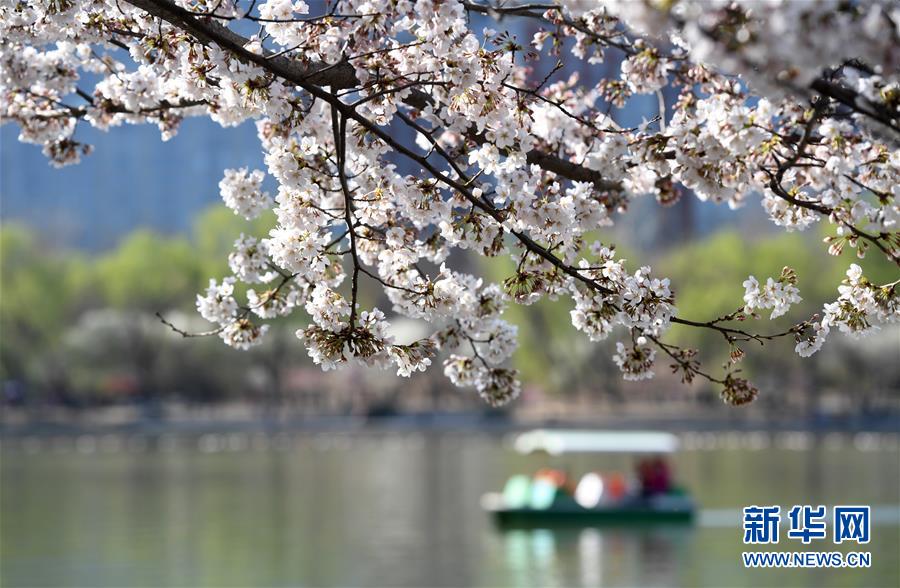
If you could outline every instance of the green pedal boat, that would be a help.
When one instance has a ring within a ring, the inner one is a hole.
[[[502,527],[538,527],[572,525],[588,526],[605,525],[639,525],[688,524],[693,521],[696,510],[694,501],[685,489],[666,483],[664,489],[650,493],[634,488],[627,488],[614,475],[606,478],[596,473],[589,473],[582,477],[576,489],[551,476],[535,477],[516,475],[509,479],[501,493],[490,493],[482,496],[482,506]],[[571,453],[623,453],[659,456],[676,452],[679,440],[672,434],[653,432],[607,432],[539,430],[518,435],[513,442],[514,449],[521,453],[543,452],[553,456]],[[661,456],[646,461],[652,467],[654,463],[668,471]]]

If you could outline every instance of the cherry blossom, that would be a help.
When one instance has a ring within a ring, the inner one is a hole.
[[[248,220],[255,218],[264,210],[271,206],[271,200],[268,194],[261,191],[261,185],[264,178],[264,173],[258,169],[250,172],[245,168],[237,170],[230,169],[225,170],[224,177],[219,183],[220,194],[225,204],[237,214]]]
[[[490,405],[499,406],[518,396],[522,386],[509,363],[517,344],[517,329],[502,316],[508,304],[530,305],[548,297],[570,305],[572,326],[591,341],[620,337],[613,358],[627,380],[651,377],[661,358],[688,384],[699,377],[715,385],[728,404],[750,403],[759,391],[730,367],[717,374],[700,365],[698,352],[668,342],[672,324],[715,332],[732,352],[741,341],[778,345],[777,339],[793,337],[796,353],[808,357],[820,348],[832,330],[859,336],[898,319],[898,283],[872,284],[855,264],[819,317],[797,317],[787,330],[772,332],[749,318],[762,308],[781,318],[800,300],[796,274],[786,268],[778,278],[748,278],[734,313],[719,317],[687,317],[678,313],[678,288],[657,268],[620,258],[602,234],[639,198],[651,196],[664,206],[686,196],[739,208],[760,205],[775,226],[791,231],[827,227],[825,254],[881,255],[900,267],[900,7],[886,0],[861,3],[736,0],[566,0],[545,4],[470,0],[336,0],[328,3],[297,0],[25,0],[0,3],[0,97],[4,121],[18,124],[20,140],[38,145],[55,166],[74,164],[91,152],[79,134],[85,126],[112,132],[122,124],[154,124],[168,140],[186,117],[206,117],[225,128],[253,122],[266,169],[226,169],[218,187],[225,205],[247,220],[274,209],[267,235],[240,235],[227,259],[231,274],[197,296],[197,309],[227,344],[244,349],[263,340],[270,320],[299,313],[309,320],[296,334],[315,363],[328,370],[354,363],[410,376],[439,362],[452,384],[472,388]],[[634,129],[625,127],[611,112],[640,94],[656,95],[660,112]],[[537,77],[535,63],[583,62],[581,70],[605,61],[621,66],[596,84],[560,65]],[[512,261],[510,275],[494,283],[457,252]],[[426,323],[431,334],[415,341],[395,341],[389,324],[394,315]],[[360,304],[360,283],[372,282],[384,291],[385,311]],[[532,39],[518,39],[507,23],[527,20],[538,28]],[[487,28],[473,29],[475,14],[492,21]]]
[[[652,368],[654,361],[656,350],[652,348],[645,346],[646,340],[642,340],[644,341],[628,347],[620,342],[615,343],[617,352],[613,356],[613,360],[623,373],[623,379],[628,380],[635,381],[652,378],[654,374]]]
[[[220,284],[212,278],[204,296],[198,295],[196,305],[199,313],[208,321],[219,323],[230,323],[237,313],[238,305],[233,296],[235,278],[227,277]]]
[[[229,254],[228,261],[231,270],[236,278],[245,283],[264,283],[269,282],[276,278],[278,273],[272,270],[269,264],[269,256],[265,242],[241,233],[234,245],[234,251]]]
[[[838,288],[840,296],[835,302],[825,304],[823,309],[824,317],[821,324],[826,328],[836,327],[841,331],[855,337],[858,337],[878,328],[879,324],[897,322],[900,318],[900,302],[895,294],[898,282],[883,286],[874,285],[864,277],[860,266],[853,263],[846,273],[846,278]]]
[[[750,276],[743,284],[745,289],[744,300],[745,304],[744,311],[751,314],[755,309],[773,309],[770,318],[774,319],[786,314],[790,309],[791,305],[803,301],[799,295],[799,290],[796,286],[796,275],[791,268],[785,267],[777,281],[770,277],[762,287],[754,276]]]

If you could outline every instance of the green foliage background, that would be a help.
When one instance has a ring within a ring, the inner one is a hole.
[[[265,217],[249,223],[218,205],[199,217],[188,236],[171,236],[138,229],[114,249],[97,255],[46,249],[36,234],[21,225],[4,224],[0,234],[0,380],[24,381],[48,389],[62,384],[87,391],[101,386],[102,379],[123,369],[156,380],[149,386],[172,386],[165,374],[190,373],[192,377],[177,379],[182,393],[211,397],[240,394],[240,370],[273,357],[271,346],[247,355],[228,349],[216,339],[182,341],[153,318],[154,312],[178,313],[195,326],[194,296],[205,288],[208,278],[228,275],[227,256],[238,233],[264,235],[273,220]],[[762,281],[789,265],[797,271],[803,302],[778,321],[753,320],[748,330],[776,332],[821,310],[822,304],[838,297],[836,288],[851,263],[860,263],[871,281],[883,283],[897,279],[897,268],[873,253],[862,261],[845,252],[841,257],[828,256],[821,241],[824,232],[784,233],[748,238],[732,228],[692,243],[649,253],[632,251],[620,245],[619,253],[633,272],[641,262],[652,265],[655,275],[671,277],[679,316],[704,321],[738,309],[742,302],[742,281],[752,274]],[[527,385],[558,395],[584,390],[620,397],[629,391],[610,360],[618,332],[602,343],[592,343],[572,328],[569,316],[571,301],[544,300],[527,308],[511,304],[505,315],[519,327],[520,347],[513,360]],[[760,347],[744,344],[749,354],[741,369],[755,379],[776,372],[801,374],[793,385],[806,386],[853,380],[868,360],[861,354],[862,365],[846,370],[837,369],[824,352],[804,361],[793,353],[793,341],[787,338]],[[715,372],[727,359],[729,350],[718,333],[708,330],[675,326],[667,336],[667,341],[703,350],[702,361]],[[303,317],[297,315],[278,338],[279,360],[300,366],[309,360],[291,335]],[[509,259],[479,257],[465,262],[480,265],[489,280],[501,281],[514,271]],[[99,326],[83,318],[100,309],[118,312],[121,329]],[[390,308],[376,288],[365,287],[363,303]],[[656,372],[664,375],[667,369],[663,359]],[[883,361],[876,352],[871,361]],[[85,336],[81,329],[96,330]]]

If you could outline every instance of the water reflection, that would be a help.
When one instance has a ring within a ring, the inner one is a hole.
[[[602,586],[628,584],[661,586],[672,584],[680,562],[692,549],[691,543],[694,530],[690,525],[673,526],[536,528],[532,529],[498,529],[504,546],[504,566],[514,586],[542,586],[565,585]]]

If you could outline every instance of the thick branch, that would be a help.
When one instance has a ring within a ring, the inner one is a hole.
[[[810,88],[821,95],[832,99],[848,107],[852,110],[871,118],[888,127],[894,131],[900,133],[900,127],[897,123],[897,115],[891,113],[884,108],[867,100],[855,91],[829,79],[821,77],[812,82]]]
[[[353,66],[346,60],[326,67],[319,64],[305,65],[295,59],[268,53],[256,54],[244,48],[250,41],[210,18],[201,18],[167,0],[125,0],[130,4],[147,12],[189,33],[205,44],[215,43],[245,61],[251,62],[285,80],[304,87],[311,85],[322,87],[330,86],[332,90],[353,88],[359,85]],[[604,180],[599,173],[546,152],[534,150],[527,154],[528,163],[537,165],[546,170],[572,180],[593,182],[600,190],[617,190],[621,188],[619,184]],[[422,110],[433,103],[432,98],[423,92],[413,91],[404,101],[409,106]],[[475,139],[484,142],[483,136]]]
[[[180,7],[168,0],[127,0],[128,3],[189,33],[205,44],[214,43],[238,56],[243,60],[251,62],[287,80],[297,83],[310,83],[322,86],[330,86],[334,89],[349,88],[358,85],[353,66],[348,62],[343,61],[336,64],[325,66],[314,64],[307,66],[296,60],[270,54],[256,54],[244,48],[250,40],[235,33],[225,26],[208,18],[198,18],[195,14]]]
[[[346,160],[346,117],[339,115],[336,107],[332,105],[331,114],[337,166],[337,171],[341,188],[344,198],[344,210],[345,220],[350,239],[350,252],[353,267],[351,287],[351,307],[349,321],[351,328],[355,328],[358,297],[358,287],[360,264],[354,227],[353,210],[353,201],[345,170]]]

